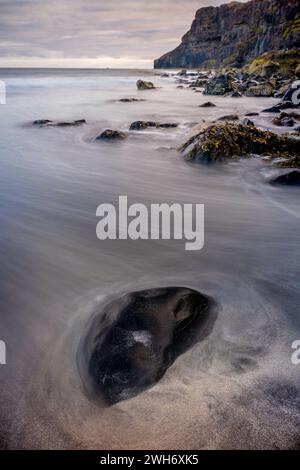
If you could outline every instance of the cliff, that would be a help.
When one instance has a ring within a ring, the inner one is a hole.
[[[178,68],[185,67],[189,68],[198,67],[242,66],[267,51],[296,48],[300,48],[300,23],[299,0],[252,0],[246,3],[233,2],[216,7],[207,7],[199,9],[189,31],[183,36],[181,44],[174,50],[154,61],[154,68]]]

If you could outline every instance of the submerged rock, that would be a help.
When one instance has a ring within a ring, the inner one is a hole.
[[[124,103],[139,102],[146,101],[142,99],[132,98],[122,98],[118,101]]]
[[[72,126],[77,126],[86,123],[86,121],[87,120],[83,119],[72,121],[53,121],[45,119],[43,120],[37,120],[33,122],[33,125],[36,125],[40,127],[51,126],[63,127]]]
[[[218,121],[235,121],[239,120],[239,116],[235,114],[230,114],[232,115],[226,115],[219,118],[218,117]]]
[[[209,163],[218,161],[222,162],[236,158],[246,157],[252,154],[275,157],[297,157],[299,160],[299,139],[283,135],[278,135],[269,131],[262,131],[254,126],[230,123],[217,123],[208,127],[187,141],[180,149],[186,159],[205,162]]]
[[[300,186],[300,171],[295,170],[288,173],[281,175],[273,180],[272,179],[271,184],[276,184],[294,186]]]
[[[246,117],[250,117],[259,116],[259,113],[257,112],[250,112],[245,114]]]
[[[153,83],[149,81],[138,80],[137,83],[137,88],[140,90],[144,90],[155,89],[155,87]]]
[[[178,127],[178,124],[176,123],[161,123],[149,121],[135,121],[137,122],[133,122],[130,126],[130,130],[139,130],[146,129],[150,127],[161,128],[174,128]]]
[[[153,289],[130,293],[110,303],[92,319],[86,334],[81,343],[77,357],[80,374],[86,389],[90,395],[101,400],[108,405],[133,397],[158,382],[178,356],[210,333],[215,317],[212,311],[212,301],[197,291],[186,288],[176,287]]]
[[[209,101],[207,102],[206,102],[198,106],[201,107],[207,108],[210,107],[215,107],[217,106],[213,103]]]
[[[115,130],[107,129],[95,138],[97,139],[95,140],[106,140],[123,139],[127,137],[127,134],[123,132]]]

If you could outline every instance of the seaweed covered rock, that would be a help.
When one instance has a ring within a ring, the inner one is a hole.
[[[138,80],[137,83],[137,88],[140,90],[144,90],[155,89],[155,87],[153,83],[151,82],[140,80]]]
[[[299,139],[284,135],[278,135],[269,131],[264,131],[250,125],[237,124],[225,122],[213,124],[194,136],[185,143],[180,149],[186,160],[192,161],[213,162],[222,162],[241,157],[246,157],[252,154],[275,157],[297,157],[299,162]]]

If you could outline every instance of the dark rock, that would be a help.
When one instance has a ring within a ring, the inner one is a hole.
[[[276,125],[278,126],[293,127],[295,123],[295,122],[292,116],[286,113],[282,112],[280,115],[280,116],[274,118],[272,122]]]
[[[250,112],[244,115],[247,117],[252,117],[257,116],[260,114],[256,112]]]
[[[223,95],[225,94],[233,91],[232,80],[232,79],[231,75],[227,74],[223,74],[216,77],[209,81],[206,85],[205,89],[203,93],[205,95]]]
[[[146,101],[142,99],[132,98],[123,98],[118,101],[120,102],[127,103],[136,102]]]
[[[53,122],[50,120],[44,119],[42,120],[35,120],[33,123],[33,125],[43,126],[48,124]]]
[[[81,125],[87,122],[85,121],[87,120],[83,119],[72,121],[53,121],[45,119],[46,120],[37,120],[33,122],[33,125],[37,125],[41,127],[48,126],[60,127],[77,126]]]
[[[198,10],[190,30],[183,36],[181,44],[174,50],[162,56],[154,62],[155,68],[184,67],[192,68],[200,66],[205,67],[216,67],[232,65],[237,66],[244,65],[266,51],[282,50],[294,48],[299,48],[299,28],[297,28],[297,15],[299,11],[299,0],[290,0],[286,2],[279,0],[255,0],[244,3],[234,2],[216,7],[205,7]]]
[[[276,106],[273,106],[269,108],[264,109],[262,112],[271,113],[280,113],[281,110],[279,105],[274,105]]]
[[[137,122],[133,122],[130,126],[130,130],[138,130],[145,129],[150,127],[161,128],[173,128],[178,127],[178,124],[176,123],[161,123],[149,121],[135,121]]]
[[[180,355],[187,351],[190,347],[204,338],[211,332],[216,315],[213,309],[213,303],[209,298],[194,290],[178,287],[171,287],[132,292],[110,303],[92,319],[80,344],[77,355],[77,362],[82,380],[88,394],[95,399],[107,405],[112,405],[120,401],[125,400],[137,395],[158,382],[176,359]]]
[[[271,184],[276,184],[294,186],[300,186],[300,171],[295,170],[280,176],[271,181]]]
[[[285,157],[289,158],[294,157],[299,159],[299,141],[297,138],[276,134],[269,131],[263,131],[253,126],[246,126],[241,124],[227,123],[218,123],[210,126],[188,140],[180,149],[186,159],[207,162],[224,161],[245,156],[246,157],[252,154],[275,157]]]
[[[137,83],[137,88],[140,90],[144,90],[155,89],[155,87],[153,83],[151,82],[140,80],[138,80]]]
[[[201,105],[199,105],[199,107],[203,107],[205,108],[212,107],[216,107],[216,105],[214,103],[210,102],[206,102]]]
[[[231,97],[236,97],[234,98],[241,97],[242,97],[242,94],[240,92],[236,91],[234,91],[231,95]]]
[[[106,140],[123,139],[127,137],[126,133],[114,130],[108,129],[104,130],[99,136],[96,137],[96,140]]]
[[[247,118],[244,118],[242,122],[243,125],[249,126],[253,126],[255,125],[254,122]]]
[[[235,114],[230,114],[232,115],[226,115],[219,118],[218,117],[218,121],[235,121],[239,120],[239,116]]]

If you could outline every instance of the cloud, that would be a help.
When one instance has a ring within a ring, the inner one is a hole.
[[[0,0],[0,65],[28,62],[30,57],[36,62],[40,59],[46,60],[63,59],[80,62],[88,60],[97,63],[108,58],[110,63],[119,60],[121,65],[131,63],[151,66],[153,59],[177,46],[182,35],[188,30],[198,8],[210,5],[218,5],[225,2],[217,0],[150,0],[73,0]]]

